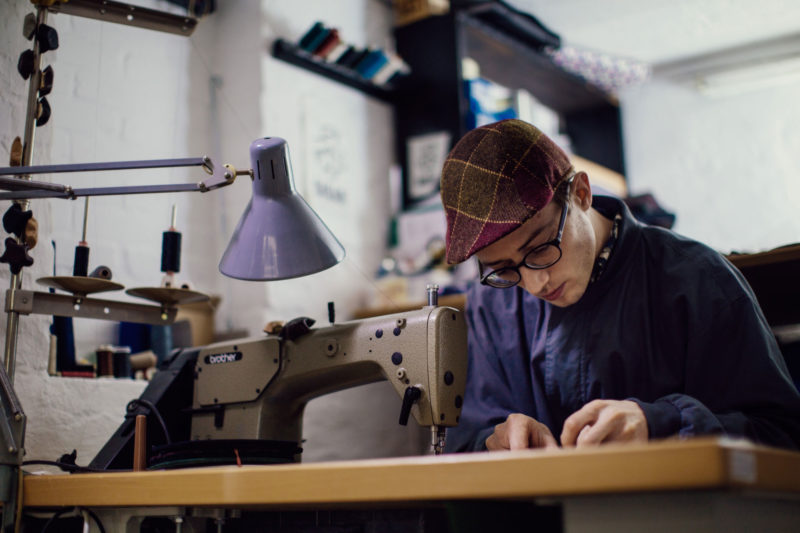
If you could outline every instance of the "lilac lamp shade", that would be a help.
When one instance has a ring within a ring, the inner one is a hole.
[[[226,276],[239,279],[264,281],[294,278],[319,272],[340,262],[345,256],[344,248],[315,212],[295,190],[286,140],[275,137],[269,137],[254,141],[250,148],[252,168],[254,172],[252,197],[232,236],[219,265],[220,272]]]

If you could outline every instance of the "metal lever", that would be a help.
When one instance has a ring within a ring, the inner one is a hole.
[[[406,388],[403,399],[399,421],[399,425],[407,425],[411,409],[414,403],[420,399],[422,390],[414,385]]]

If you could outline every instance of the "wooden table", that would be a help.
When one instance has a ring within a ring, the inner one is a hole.
[[[213,467],[166,471],[26,476],[23,489],[24,505],[27,509],[81,506],[101,511],[105,508],[231,508],[264,510],[403,507],[470,501],[545,501],[563,506],[565,531],[599,530],[595,518],[601,514],[608,531],[636,530],[645,518],[649,533],[661,530],[646,517],[663,514],[661,524],[688,530],[699,515],[680,517],[679,509],[703,507],[702,525],[724,523],[727,531],[741,526],[758,527],[766,515],[800,532],[800,454],[726,439],[705,438],[680,441],[674,440],[638,445],[612,445],[586,450],[518,451],[267,466]],[[736,509],[751,511],[761,509],[747,521]]]
[[[75,506],[264,506],[372,503],[473,499],[529,498],[587,494],[698,489],[730,490],[743,488],[800,493],[800,454],[752,445],[746,442],[721,439],[697,439],[685,441],[666,441],[644,445],[610,445],[593,449],[466,454],[266,466],[214,467],[164,471],[35,476],[27,476],[24,483],[24,505],[31,507]]]

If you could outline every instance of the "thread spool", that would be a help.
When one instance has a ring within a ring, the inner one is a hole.
[[[73,271],[73,276],[88,276],[88,271],[89,255],[90,249],[83,241],[75,247],[75,253]]]
[[[89,275],[89,277],[108,280],[110,281],[112,278],[112,273],[110,268],[104,265],[100,265],[93,270]]]
[[[96,349],[97,371],[97,376],[106,376],[110,377],[114,375],[113,356],[113,347],[106,345],[101,345]]]
[[[173,206],[172,213],[172,220],[170,228],[162,234],[162,244],[161,271],[167,273],[176,273],[180,271],[181,239],[181,233],[176,230],[176,206]]]
[[[169,230],[162,233],[162,246],[161,271],[166,273],[169,272],[176,273],[180,271],[181,237],[181,233],[173,230]]]
[[[128,347],[117,346],[112,348],[113,354],[113,373],[115,378],[131,378],[132,374],[130,358],[130,348]]]

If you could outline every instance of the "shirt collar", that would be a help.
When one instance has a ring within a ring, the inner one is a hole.
[[[597,257],[595,261],[590,279],[591,284],[601,277],[612,254],[619,237],[620,224],[622,220],[622,211],[617,211],[613,216],[612,226],[609,237]]]

